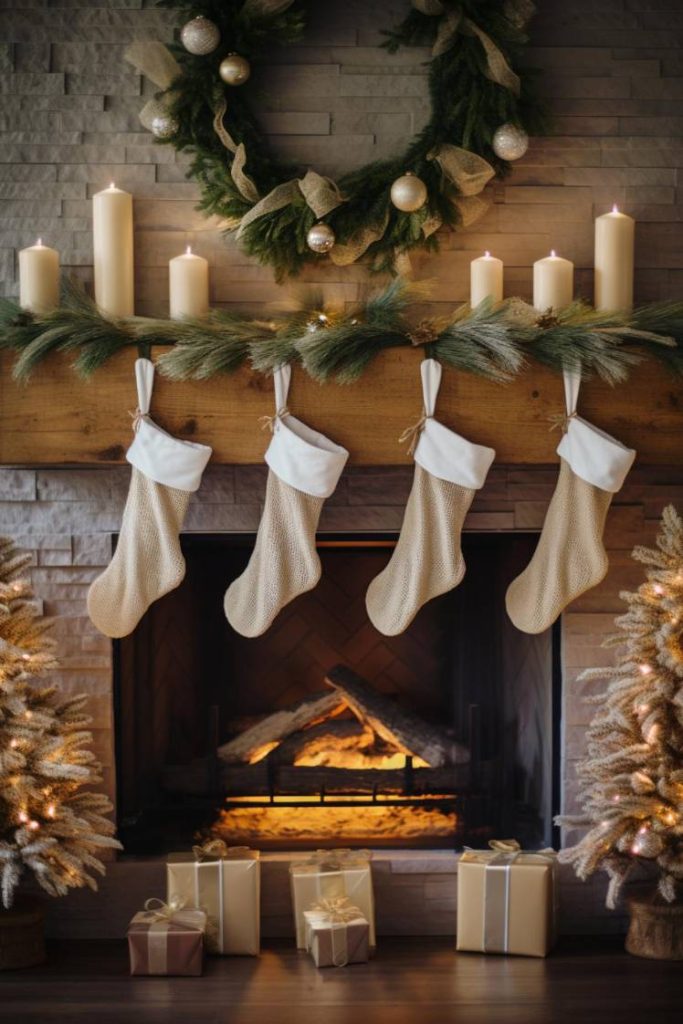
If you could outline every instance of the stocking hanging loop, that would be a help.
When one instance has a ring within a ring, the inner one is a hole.
[[[424,416],[430,418],[434,416],[435,409],[441,381],[442,373],[442,368],[440,363],[436,359],[429,358],[423,360],[421,364],[421,372],[423,396]]]
[[[564,370],[563,374],[566,410],[568,420],[572,418],[577,414],[578,400],[581,382],[581,373],[579,368],[574,370]]]
[[[153,389],[155,369],[151,360],[147,358],[138,358],[135,363],[135,371],[138,400],[138,416],[143,417],[149,415],[150,408]]]
[[[276,417],[281,417],[287,413],[287,406],[288,396],[291,380],[291,364],[285,363],[276,368],[274,372],[275,410]]]

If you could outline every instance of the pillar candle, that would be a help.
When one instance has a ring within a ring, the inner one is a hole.
[[[634,252],[634,235],[635,223],[632,217],[620,212],[615,204],[612,211],[595,218],[595,284],[594,293],[596,310],[630,310],[633,304]]]
[[[94,271],[95,300],[102,312],[113,317],[128,317],[134,315],[133,217],[132,195],[112,185],[93,196]]]
[[[170,315],[172,319],[200,319],[207,316],[209,308],[209,280],[207,260],[193,253],[189,244],[185,253],[169,260],[169,285]]]
[[[59,252],[43,244],[41,238],[35,244],[20,251],[19,256],[20,284],[20,307],[39,315],[50,311],[59,305],[60,275]]]
[[[572,262],[556,255],[554,249],[549,256],[535,262],[533,266],[533,305],[538,310],[544,312],[549,309],[557,310],[570,304],[573,299],[573,280],[574,266]]]
[[[470,304],[473,309],[486,298],[490,298],[495,302],[500,302],[503,297],[503,261],[493,256],[487,251],[484,255],[472,261],[470,265],[471,288],[470,293]]]

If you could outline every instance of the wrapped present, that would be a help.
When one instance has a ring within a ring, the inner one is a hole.
[[[361,913],[358,907],[352,905],[346,897],[321,900],[309,910],[304,911],[306,938],[306,947],[318,967],[334,966],[341,967],[354,963],[366,962],[369,957],[369,925],[367,920]]]
[[[369,946],[371,950],[376,946],[373,890],[369,851],[339,849],[317,851],[306,860],[291,862],[290,869],[297,948],[306,949],[306,925],[304,913],[322,900],[347,897],[367,921],[369,929]]]
[[[207,951],[227,955],[258,955],[260,950],[260,868],[259,853],[246,847],[229,847],[221,840],[211,840],[203,845],[194,847],[192,853],[170,854],[167,861],[167,899],[179,898],[205,911],[207,915],[206,944]]]
[[[466,850],[460,858],[458,866],[457,915],[457,950],[545,957],[555,943],[557,918],[556,897],[556,855],[551,849],[534,852],[522,851],[515,840],[492,840],[488,851]]]
[[[204,932],[207,920],[205,912],[195,908],[185,908],[183,900],[175,899],[167,903],[153,898],[146,901],[144,911],[137,913],[131,920],[127,934],[130,959],[130,974],[135,975],[159,975],[198,976],[202,975]]]

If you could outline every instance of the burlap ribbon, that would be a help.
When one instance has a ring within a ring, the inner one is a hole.
[[[364,917],[358,907],[353,905],[347,897],[343,896],[323,898],[316,902],[306,914],[307,923],[313,927],[320,926],[329,927],[332,947],[332,958],[334,966],[341,967],[346,966],[349,961],[347,923]],[[310,953],[311,947],[312,933],[308,930],[307,937],[308,943],[307,948]]]
[[[194,845],[192,849],[196,862],[226,859],[243,859],[251,855],[251,848],[244,846],[228,846],[225,841],[219,838],[206,839],[202,844]]]
[[[349,869],[365,867],[371,859],[372,855],[371,851],[364,849],[355,850],[344,848],[338,848],[329,850],[319,850],[312,852],[306,860],[296,864],[296,872],[337,872]]]
[[[486,160],[474,153],[461,147],[445,143],[431,151],[429,158],[438,164],[444,176],[457,188],[460,195],[452,200],[458,210],[463,226],[468,227],[485,213],[490,204],[476,196],[495,175],[495,170]],[[423,224],[423,234],[427,237],[441,226],[441,217],[434,215]]]
[[[520,92],[520,79],[510,67],[501,51],[488,34],[463,13],[461,9],[447,9],[437,0],[413,0],[413,6],[425,15],[439,17],[440,21],[432,51],[433,56],[440,56],[452,47],[459,33],[477,37],[483,49],[486,59],[485,73],[488,78],[506,88],[518,96]],[[508,18],[516,24],[523,24],[533,11],[529,11],[529,0],[509,0],[506,11]]]
[[[176,95],[170,88],[182,73],[182,69],[172,54],[162,42],[150,40],[134,40],[125,51],[124,58],[164,92],[163,97],[150,99],[141,110],[139,116],[140,121],[146,129],[151,131],[154,118],[168,114]]]

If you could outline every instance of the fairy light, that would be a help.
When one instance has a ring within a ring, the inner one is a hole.
[[[30,720],[33,716],[33,714],[31,710],[27,710],[25,713],[25,718]]]
[[[23,810],[18,811],[18,819],[20,823],[24,824],[28,822],[29,820],[28,814]]]
[[[56,817],[56,805],[52,803],[47,806],[46,812],[46,816],[52,819]]]
[[[652,673],[652,667],[648,664],[643,663],[639,667],[639,671],[642,676],[646,676]]]
[[[28,828],[32,831],[36,831],[40,829],[40,825],[38,821],[34,820],[30,820],[28,824]]]
[[[16,749],[19,745],[19,741],[15,738],[10,741],[10,746],[12,749]]]
[[[637,713],[643,715],[650,711],[650,704],[639,704],[636,708]]]

